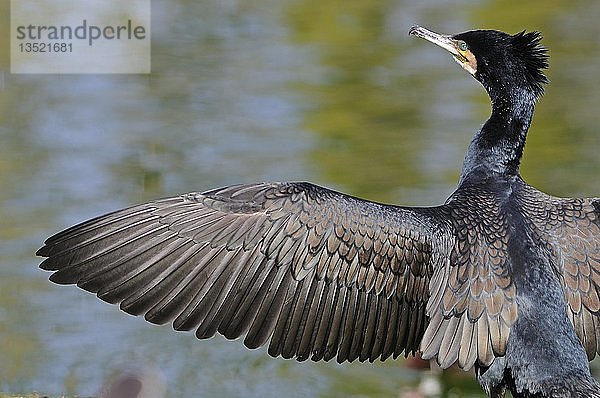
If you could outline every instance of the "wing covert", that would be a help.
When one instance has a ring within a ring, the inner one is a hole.
[[[432,293],[426,309],[432,319],[424,335],[422,345],[423,358],[430,359],[435,358],[442,368],[446,368],[457,362],[462,369],[468,370],[476,363],[488,367],[496,358],[505,354],[510,329],[517,318],[516,288],[509,273],[508,235],[506,215],[501,211],[499,202],[493,192],[467,187],[454,193],[444,209],[452,223],[455,236],[447,266],[436,269],[432,281]]]

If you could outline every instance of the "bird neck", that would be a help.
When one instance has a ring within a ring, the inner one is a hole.
[[[509,177],[518,175],[520,163],[537,96],[531,91],[523,88],[505,88],[501,91],[497,91],[488,87],[488,93],[492,102],[492,109],[491,116],[473,138],[467,151],[461,175],[461,183],[471,177],[502,176]]]

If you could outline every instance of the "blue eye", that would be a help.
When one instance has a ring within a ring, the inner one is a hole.
[[[468,46],[466,42],[461,40],[458,43],[458,47],[460,51],[466,51],[468,50]]]

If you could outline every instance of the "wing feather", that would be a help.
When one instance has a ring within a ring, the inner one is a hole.
[[[446,368],[457,360],[463,369],[469,369],[476,363],[488,367],[496,357],[504,354],[508,340],[508,331],[515,321],[517,312],[516,289],[509,274],[508,235],[508,223],[494,192],[487,192],[480,188],[465,187],[455,193],[447,203],[448,218],[452,221],[456,235],[446,266],[436,268],[432,280],[431,298],[427,304],[427,312],[431,318],[422,340],[422,357],[426,359],[436,358],[439,365]]]
[[[389,206],[361,200],[306,183],[264,183],[227,187],[203,193],[192,193],[156,201],[107,214],[70,228],[48,239],[37,254],[47,257],[40,267],[53,272],[51,280],[63,284],[75,284],[111,303],[119,303],[122,310],[158,324],[172,322],[176,330],[194,330],[198,338],[209,338],[218,332],[231,339],[245,335],[244,344],[252,349],[269,342],[269,354],[276,356],[344,361],[381,359],[417,351],[428,321],[425,307],[430,295],[430,282],[436,270],[446,267],[453,238],[451,226],[440,208],[408,208]]]
[[[529,205],[524,207],[525,212],[540,233],[540,240],[546,242],[548,250],[553,256],[563,283],[569,316],[590,360],[600,353],[600,198],[560,198],[552,197],[530,187],[528,194],[533,199]]]

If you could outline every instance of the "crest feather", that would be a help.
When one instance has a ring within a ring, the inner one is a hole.
[[[536,95],[542,95],[544,90],[543,85],[549,82],[543,72],[548,66],[548,49],[540,44],[542,37],[541,33],[537,31],[528,32],[522,31],[510,37],[510,39],[515,55],[522,61],[525,68],[525,75],[526,79],[533,89]]]

